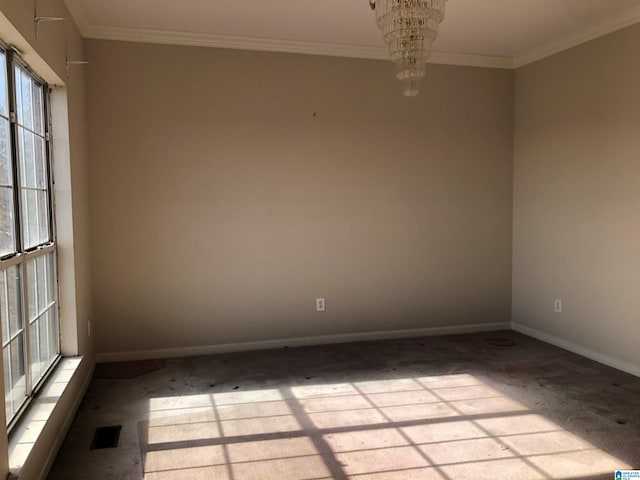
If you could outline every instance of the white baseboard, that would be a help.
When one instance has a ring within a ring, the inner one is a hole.
[[[595,361],[622,371],[640,377],[640,366],[629,363],[600,353],[580,345],[575,344],[563,339],[537,329],[513,322],[512,329],[518,332],[564,349],[588,358]]]
[[[386,331],[368,332],[318,336],[250,342],[171,348],[119,352],[99,353],[96,357],[96,363],[184,357],[235,352],[272,349],[286,347],[294,347],[367,341],[418,337],[483,332],[511,329],[511,323],[507,322],[500,323],[489,323],[473,325],[448,326]]]

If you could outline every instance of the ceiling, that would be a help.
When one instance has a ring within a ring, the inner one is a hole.
[[[364,58],[389,58],[367,0],[199,0],[64,0],[84,36],[91,38],[172,44],[289,52]],[[446,14],[434,47],[433,63],[515,68],[640,21],[640,0],[448,0]]]

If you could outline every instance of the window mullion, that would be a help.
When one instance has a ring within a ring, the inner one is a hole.
[[[54,191],[53,187],[55,182],[53,168],[53,152],[51,147],[52,137],[52,119],[50,99],[52,90],[48,87],[45,88],[43,101],[44,105],[44,119],[43,117],[45,136],[45,141],[46,169],[48,192],[48,202],[49,228],[50,242],[57,243],[55,224]],[[57,271],[55,277],[57,289]]]

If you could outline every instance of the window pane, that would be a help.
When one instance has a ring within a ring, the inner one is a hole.
[[[15,65],[17,119],[19,124],[39,134],[44,135],[43,86],[37,81],[23,68],[19,65]]]
[[[31,93],[30,82],[27,73],[20,66],[16,65],[14,70],[15,76],[16,101],[17,111],[17,120],[19,124],[31,129],[33,124]]]
[[[20,178],[22,187],[38,188],[43,189],[47,188],[47,181],[45,139],[21,127],[18,127],[18,145],[20,161]]]
[[[8,119],[0,116],[0,185],[11,186],[13,185],[10,148],[11,148],[10,135],[10,124]]]
[[[31,325],[30,332],[31,357],[32,361],[31,370],[33,382],[35,385],[47,370],[58,354],[57,339],[57,325],[54,319],[55,315],[54,310],[50,308],[35,322]]]
[[[5,400],[7,423],[11,420],[14,415],[26,398],[27,393],[25,372],[24,353],[24,341],[23,334],[19,334],[7,347],[3,348],[4,364],[5,373],[4,377],[5,381]]]
[[[49,309],[55,300],[55,277],[52,263],[54,260],[54,255],[51,253],[27,261],[27,282],[28,316],[31,321]]]
[[[47,294],[46,292],[47,303],[50,304],[53,302],[57,302],[57,283],[56,260],[56,255],[53,251],[45,256],[45,264],[47,281],[46,284]]]
[[[23,238],[25,250],[50,241],[49,226],[48,197],[46,191],[38,190],[22,189],[23,231]]]
[[[10,362],[10,351],[8,346],[3,348],[3,354],[4,376],[4,386],[5,392],[9,392],[11,389],[11,369],[9,368]],[[9,423],[9,420],[13,414],[13,407],[8,398],[5,394],[5,407],[7,423]]]
[[[2,333],[2,345],[3,347],[8,344],[10,336],[9,310],[8,305],[8,297],[6,279],[6,272],[2,271],[0,274],[0,314]]]
[[[35,166],[35,144],[34,139],[35,135],[22,127],[18,127],[18,153],[20,161],[20,181],[22,187],[36,187]]]
[[[54,264],[55,258],[54,253],[40,256],[27,262],[27,291],[30,325],[30,346],[32,379],[34,384],[39,380],[59,353],[58,340],[57,308],[55,294],[55,275]]]
[[[38,221],[39,222],[38,229],[39,234],[38,243],[41,244],[48,242],[50,239],[49,225],[48,194],[47,190],[37,190],[37,197]]]
[[[46,258],[45,256],[41,256],[36,259],[37,275],[37,281],[36,285],[37,291],[37,303],[39,312],[41,313],[49,307],[49,300],[47,297],[48,290],[47,286],[47,282],[51,280],[47,278]]]
[[[8,119],[0,117],[0,257],[15,251],[15,227],[13,189],[12,188],[13,182],[10,150],[11,146],[10,139],[10,125]]]
[[[38,216],[37,201],[37,191],[33,190],[28,190],[22,189],[22,219],[23,239],[24,247],[27,249],[38,245],[39,234],[38,230],[39,224],[37,214]]]
[[[35,165],[35,178],[36,182],[35,186],[40,189],[48,189],[46,157],[46,147],[45,138],[36,135],[34,139],[35,143],[35,157],[34,161]]]
[[[17,120],[18,124],[41,135],[45,134],[44,133],[43,85],[36,80],[23,68],[19,65],[15,65],[16,91]]]
[[[5,115],[3,116],[8,117],[8,90],[6,72],[6,55],[4,51],[0,51],[0,111],[0,115]]]
[[[45,132],[44,125],[45,125],[44,118],[44,106],[43,85],[31,79],[32,96],[34,109],[33,114],[33,128],[40,136],[44,136]]]
[[[41,322],[38,320],[30,324],[30,335],[29,344],[31,355],[31,369],[33,380],[37,377],[41,369],[40,355],[40,345],[38,341],[39,335],[40,326]]]
[[[44,333],[40,331],[46,329],[46,323],[42,320],[38,320],[30,325],[31,368],[32,376],[34,384],[38,380],[46,369],[47,365],[46,361],[47,354],[42,350],[48,347],[46,342],[43,346],[41,339]]]
[[[49,332],[49,336],[47,340],[49,344],[49,351],[50,355],[49,360],[49,365],[60,353],[60,337],[58,315],[57,304],[48,312]]]
[[[20,308],[21,285],[20,270],[19,266],[14,266],[0,273],[0,314],[2,314],[4,369],[6,413],[8,422],[26,398],[27,390],[25,372],[25,352],[23,323]]]
[[[22,316],[20,310],[20,305],[19,268],[15,266],[4,271],[0,272],[0,314],[2,317],[3,339],[3,347],[13,337],[23,329]]]
[[[48,186],[47,176],[45,143],[44,139],[18,126],[18,141],[20,164],[20,177],[22,196],[23,245],[27,249],[50,241],[49,223]]]
[[[35,260],[29,260],[26,265],[27,298],[27,312],[29,321],[35,320],[40,312],[38,311],[37,300],[37,296],[35,293],[35,287],[37,284],[37,277],[36,264]]]
[[[9,187],[0,186],[0,256],[15,252],[16,248],[15,243],[14,203],[13,194],[13,189]]]

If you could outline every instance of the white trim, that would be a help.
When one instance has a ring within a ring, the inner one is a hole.
[[[248,50],[308,54],[373,59],[388,59],[387,49],[382,45],[378,47],[353,45],[309,42],[228,35],[197,33],[124,27],[114,27],[90,25],[84,33],[84,37],[98,39],[173,45],[207,47]]]
[[[516,69],[547,57],[616,31],[634,24],[640,22],[640,6],[635,6],[589,27],[562,36],[518,53],[513,58],[513,64]]]
[[[509,330],[512,325],[508,322],[501,323],[490,323],[471,325],[433,327],[387,331],[367,332],[318,336],[250,342],[157,349],[136,351],[100,353],[96,356],[96,363],[155,359],[184,357],[214,354],[293,347],[378,340],[384,340],[419,337],[482,332],[502,330]]]
[[[640,366],[629,363],[600,353],[583,346],[578,345],[561,338],[537,329],[513,322],[512,329],[518,332],[564,349],[603,364],[636,376],[640,378]]]
[[[38,476],[38,480],[46,480],[65,439],[79,408],[80,404],[84,398],[92,379],[95,366],[95,364],[92,364],[89,369],[81,385],[80,390],[76,396],[71,408],[68,410],[60,429],[61,434],[57,435],[53,444],[50,449],[46,459]]]
[[[305,54],[383,60],[389,60],[388,49],[384,45],[376,46],[368,46],[273,39],[227,35],[196,33],[123,27],[115,27],[91,25],[86,25],[82,32],[85,37],[97,39],[173,45],[207,47]],[[505,57],[437,52],[433,52],[428,63],[510,69],[514,67],[511,58]]]
[[[27,465],[31,468],[41,468],[36,478],[44,480],[56,457],[57,453],[63,442],[91,380],[94,364],[86,368],[87,357],[70,357],[62,359],[43,386],[39,393],[35,396],[25,414],[21,417],[9,436],[8,453],[9,478],[21,478],[22,469]],[[72,406],[64,414],[63,420],[57,429],[58,434],[50,448],[39,444],[42,435],[46,429],[48,435],[53,427],[50,424],[63,406],[63,402]],[[70,392],[70,384],[75,384],[77,376],[85,367],[87,371],[85,377],[81,379],[80,392]],[[36,464],[39,452],[45,448],[49,449],[44,464]]]
[[[514,67],[512,58],[505,56],[495,56],[472,54],[449,53],[433,51],[427,63],[436,64],[440,64],[489,68],[506,69],[513,69]],[[388,61],[388,55],[384,58]]]

